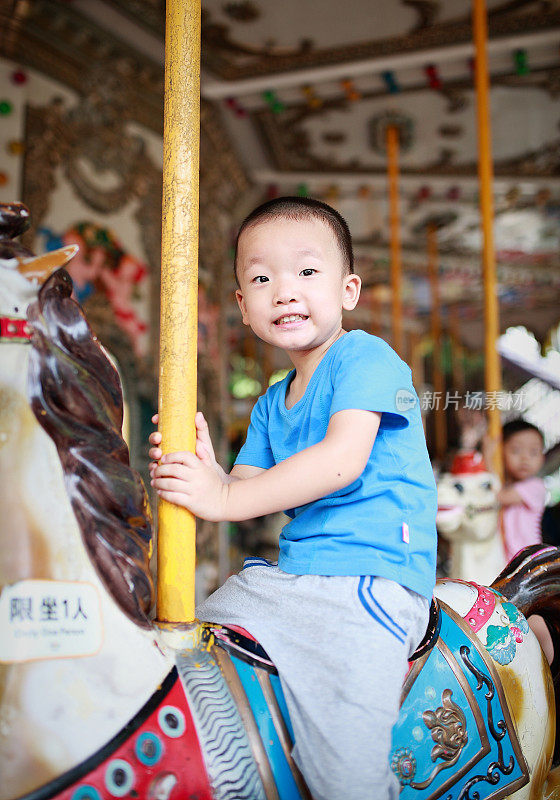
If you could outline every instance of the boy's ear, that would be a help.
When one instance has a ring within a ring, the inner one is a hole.
[[[345,277],[344,282],[343,301],[342,306],[344,310],[349,311],[353,310],[357,304],[360,296],[361,286],[362,282],[360,277],[355,274],[350,274]]]
[[[248,322],[246,307],[243,295],[241,290],[237,289],[235,293],[236,295],[236,299],[242,315],[242,320],[244,325],[249,325],[249,320]]]

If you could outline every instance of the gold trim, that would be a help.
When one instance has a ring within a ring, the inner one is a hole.
[[[265,670],[259,669],[255,669],[256,676],[270,711],[273,724],[300,795],[305,800],[312,800],[312,797],[298,768],[291,755],[291,750],[293,744],[280,709],[269,675]]]
[[[452,774],[427,800],[437,800],[443,793],[456,784],[458,780],[472,768],[491,751],[491,747],[483,717],[473,692],[460,666],[448,646],[440,639],[435,645],[450,667],[466,697],[474,717],[481,742],[481,748],[460,769]],[[433,780],[435,776],[433,770],[429,779]]]
[[[248,737],[251,748],[261,779],[267,800],[280,800],[273,774],[253,713],[239,677],[229,655],[221,648],[217,646],[212,646],[211,651],[226,681],[240,715]]]

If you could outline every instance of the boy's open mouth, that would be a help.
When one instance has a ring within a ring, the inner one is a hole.
[[[289,315],[285,315],[276,320],[275,320],[274,324],[277,325],[287,324],[307,320],[309,316],[298,314],[291,314]]]

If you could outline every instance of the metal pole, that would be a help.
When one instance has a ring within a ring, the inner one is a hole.
[[[435,224],[428,224],[427,229],[428,270],[431,293],[431,334],[433,346],[432,355],[432,364],[434,393],[436,401],[434,409],[435,449],[436,457],[440,463],[444,460],[447,447],[447,432],[445,411],[444,406],[439,403],[443,401],[445,386],[444,376],[442,368],[441,331],[441,319],[438,274],[437,230]]]
[[[399,136],[397,128],[393,125],[388,125],[386,133],[386,140],[388,163],[389,207],[391,270],[392,310],[392,320],[393,346],[397,353],[402,355],[403,349],[402,304],[401,254],[400,231],[398,172],[399,144]]]
[[[499,355],[496,348],[496,344],[499,333],[499,311],[497,294],[496,270],[493,231],[493,168],[491,146],[491,131],[489,107],[489,85],[487,55],[487,20],[485,0],[474,0],[473,13],[473,24],[475,44],[475,80],[477,104],[478,141],[479,155],[478,170],[479,178],[481,225],[483,237],[482,258],[484,293],[485,353],[485,386],[487,394],[501,389],[501,372]],[[490,404],[487,412],[488,418],[488,432],[495,445],[493,464],[487,466],[502,476],[501,433],[501,423],[499,411],[496,404]]]
[[[160,428],[164,452],[184,450],[195,451],[194,415],[196,411],[198,254],[200,100],[200,48],[201,0],[167,0],[166,27],[162,248],[159,401]],[[157,614],[159,622],[182,623],[194,621],[195,521],[190,512],[161,500],[158,509],[158,541]]]

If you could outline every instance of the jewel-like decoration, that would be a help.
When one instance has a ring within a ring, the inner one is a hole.
[[[394,751],[391,760],[391,768],[402,786],[410,784],[415,776],[416,770],[416,760],[411,750],[405,747],[400,747]]]

